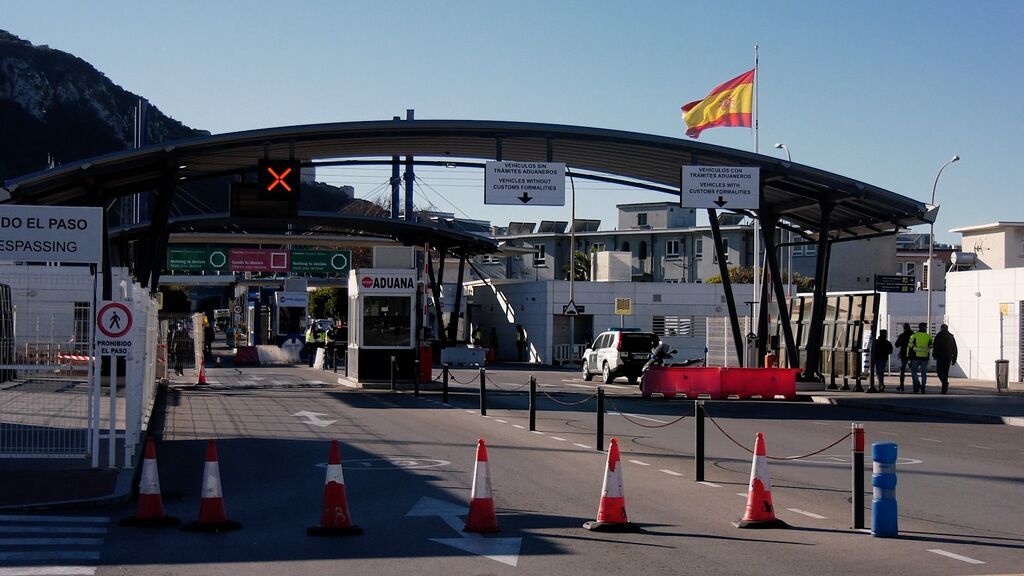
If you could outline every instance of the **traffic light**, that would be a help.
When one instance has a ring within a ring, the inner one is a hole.
[[[287,200],[298,205],[301,189],[301,165],[298,161],[268,160],[261,160],[258,164],[258,174],[259,194],[260,200]]]

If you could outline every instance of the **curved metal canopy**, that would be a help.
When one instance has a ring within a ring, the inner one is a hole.
[[[833,239],[895,232],[904,227],[929,223],[933,217],[923,203],[871,185],[825,171],[763,155],[686,140],[622,131],[560,125],[493,121],[451,120],[393,120],[323,124],[272,128],[189,139],[97,157],[6,181],[3,201],[30,204],[96,205],[112,198],[157,188],[170,171],[189,181],[252,171],[260,158],[295,158],[310,166],[321,160],[414,156],[441,159],[504,159],[565,162],[572,169],[612,175],[652,184],[668,192],[679,189],[681,165],[759,166],[763,191],[761,210],[769,210],[812,238],[820,231],[822,205],[832,205],[827,232]]]

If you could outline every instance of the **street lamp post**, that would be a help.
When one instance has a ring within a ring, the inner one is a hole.
[[[789,280],[788,290],[790,291],[790,296],[792,296],[793,282],[793,248],[792,243],[793,239],[793,235],[792,231],[788,231],[788,243],[790,244],[788,248],[788,258]],[[792,159],[790,151],[784,143],[777,143],[773,146],[777,149],[784,149],[787,155],[787,161],[792,162]]]
[[[790,151],[787,146],[783,143],[777,143],[773,146],[777,149],[782,149],[786,151],[787,155],[787,161],[792,162]]]
[[[930,225],[927,267],[927,293],[926,330],[931,331],[932,294],[933,288],[932,277],[934,241],[934,218]],[[935,203],[935,197],[938,180],[945,168],[951,164],[960,160],[959,155],[955,155],[948,161],[942,165],[935,178],[933,185],[930,205],[930,209],[934,209]]]

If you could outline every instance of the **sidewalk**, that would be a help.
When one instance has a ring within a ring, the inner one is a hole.
[[[939,417],[979,423],[1024,426],[1024,384],[1010,381],[1008,390],[997,392],[994,381],[974,380],[962,378],[951,378],[948,394],[942,396],[937,378],[929,377],[925,395],[911,393],[910,378],[906,380],[904,393],[896,392],[899,377],[888,376],[886,380],[886,392],[873,394],[845,391],[820,391],[807,393],[814,402],[906,414]]]

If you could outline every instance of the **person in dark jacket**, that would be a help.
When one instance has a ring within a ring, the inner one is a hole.
[[[882,329],[879,334],[872,347],[872,365],[878,384],[878,390],[884,392],[885,388],[884,382],[884,378],[889,358],[893,351],[893,346],[888,340],[888,330]]]
[[[897,338],[895,344],[900,362],[899,384],[898,391],[902,392],[904,389],[904,384],[909,358],[907,347],[910,337],[913,333],[909,323],[903,323],[903,331]]]
[[[957,355],[957,345],[954,337],[948,330],[948,325],[943,324],[934,339],[933,350],[933,356],[936,360],[936,369],[937,375],[941,383],[941,393],[946,395],[948,388],[948,380],[950,365],[956,363]]]

